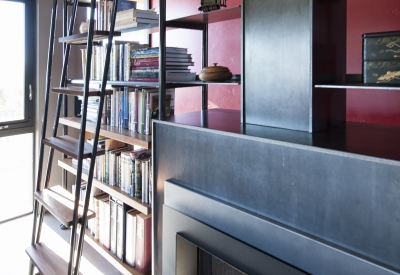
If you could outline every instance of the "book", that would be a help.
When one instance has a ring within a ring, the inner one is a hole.
[[[134,18],[129,18],[119,19],[118,17],[118,21],[116,18],[115,26],[128,25],[132,23],[141,23],[148,24],[157,23],[158,25],[158,18],[156,19],[146,18],[136,17],[132,17]]]
[[[110,252],[114,255],[118,254],[117,253],[117,207],[116,200],[114,197],[110,196]]]
[[[126,239],[126,225],[125,227],[126,221],[126,215],[125,215],[129,207],[129,206],[125,204],[121,201],[117,200],[117,234],[116,232],[117,238],[117,258],[121,260],[122,261],[124,261],[125,257]]]
[[[151,269],[151,224],[152,226],[151,219],[151,214],[147,215],[142,213],[138,213],[136,217],[137,226],[136,229],[136,250],[135,269],[142,273],[148,273]]]
[[[155,11],[154,9],[149,10],[145,10],[132,8],[133,9],[129,9],[122,11],[118,11],[116,15],[116,20],[119,19],[119,20],[127,18],[132,18],[137,17],[146,18],[157,19],[160,17],[159,16]]]
[[[135,266],[135,256],[136,252],[135,248],[136,238],[136,227],[137,225],[136,220],[136,216],[140,213],[137,209],[132,209],[127,211],[125,215],[126,217],[126,222],[125,226],[126,228],[125,255],[125,259],[126,263],[133,267]]]
[[[100,201],[106,198],[108,198],[108,194],[102,193],[104,194],[100,194],[93,197],[94,210],[96,213],[93,231],[94,239],[97,241],[99,241],[100,233],[100,222],[101,218],[100,218],[102,213],[100,213]]]
[[[136,9],[137,5],[136,6],[137,2],[136,1],[124,0],[119,0],[118,2],[117,9],[117,13],[121,11],[133,9]]]
[[[115,31],[125,30],[126,29],[138,27],[147,25],[149,24],[145,23],[132,22],[132,23],[121,25],[116,25],[114,28]]]
[[[151,159],[145,159],[141,161],[142,169],[142,201],[143,203],[147,203],[149,202],[148,197],[149,183],[149,179],[148,175],[149,171],[148,172],[149,166],[149,160]]]
[[[141,199],[142,193],[142,184],[141,179],[142,181],[141,174],[141,159],[136,159],[138,158],[134,159],[135,167],[135,191],[134,196],[139,199]]]
[[[155,53],[159,53],[159,47],[154,47],[150,48],[134,49],[131,51],[131,55],[136,56],[136,55],[145,54]],[[187,54],[187,48],[171,47],[166,47],[165,49],[166,53]]]

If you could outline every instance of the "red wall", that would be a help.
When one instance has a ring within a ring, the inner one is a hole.
[[[241,22],[239,18],[231,21],[209,24],[209,57],[208,64],[218,63],[218,65],[225,66],[229,68],[233,74],[240,74],[241,58]],[[201,47],[202,43],[200,31],[184,30],[167,31],[167,46],[187,47],[193,58],[195,63],[195,67],[190,67],[192,72],[200,73],[202,69],[201,64]],[[240,110],[240,96],[241,90],[240,85],[233,86],[229,85],[209,85],[209,103],[208,108],[216,108],[235,109]],[[175,114],[186,112],[201,110],[201,87],[187,88],[176,89]],[[199,13],[200,0],[167,0],[167,20],[191,15]],[[240,5],[241,0],[227,0],[228,7],[236,6]],[[158,34],[152,35],[152,46],[158,46]],[[159,0],[151,0],[151,7],[158,9]]]
[[[400,0],[347,0],[348,5],[347,18],[347,74],[362,74],[362,33],[400,30]],[[400,126],[400,92],[396,91],[376,90],[356,90],[348,89],[347,94],[347,121],[395,125]],[[240,74],[241,28],[240,19],[209,25],[209,65],[216,62],[220,65],[227,66],[235,74]],[[187,47],[196,64],[191,70],[199,74],[201,70],[201,33],[196,31],[184,30],[167,31],[167,46]],[[240,109],[240,86],[231,86],[209,85],[209,108],[215,108]],[[201,88],[186,88],[177,90],[175,112],[179,113],[200,110],[201,106]],[[200,4],[200,0],[167,0],[167,19],[172,19],[198,13],[197,9]],[[241,0],[227,0],[228,6],[236,6],[241,4]],[[152,36],[152,46],[158,45],[158,33]],[[151,0],[151,7],[158,7],[159,0]]]
[[[372,32],[379,32],[400,30],[400,0],[347,0],[348,13],[347,20],[347,74],[362,74],[362,34]],[[347,89],[347,120],[350,121],[400,126],[400,91],[374,90],[357,90]]]

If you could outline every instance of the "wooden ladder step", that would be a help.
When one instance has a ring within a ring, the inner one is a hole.
[[[84,94],[84,87],[78,86],[70,86],[68,87],[52,87],[51,89],[53,93],[59,93],[68,95],[79,96],[83,96]],[[100,89],[90,88],[89,89],[89,96],[100,96]],[[106,95],[114,93],[113,92],[113,90],[107,89],[104,91]]]
[[[74,196],[66,190],[60,186],[54,186],[54,187],[40,191],[34,192],[34,197],[54,216],[64,225],[68,227],[72,225],[73,221]],[[80,204],[78,211],[78,222],[81,223],[82,216],[83,210],[83,206]],[[95,212],[89,209],[87,215],[88,220],[96,216]]]
[[[43,143],[69,156],[76,159],[78,158],[78,154],[79,140],[66,135],[62,136],[56,137],[52,137],[43,139]],[[85,141],[84,146],[83,158],[87,158],[91,157],[92,150],[92,146],[90,143],[86,142]],[[97,151],[97,155],[102,155],[106,152],[104,151],[106,150],[98,148]]]
[[[68,270],[68,263],[49,248],[43,243],[38,243],[29,247],[25,250],[28,255],[32,261],[39,271],[41,275],[67,274]]]

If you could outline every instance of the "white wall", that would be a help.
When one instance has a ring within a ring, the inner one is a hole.
[[[36,156],[36,163],[38,163],[40,146],[45,91],[47,61],[49,44],[51,13],[53,1],[47,0],[41,0],[37,2],[37,82],[36,91],[37,101],[35,118]],[[62,44],[58,42],[58,38],[62,36],[62,1],[58,0],[58,16],[56,24],[56,30],[51,83],[50,87],[56,87],[60,86],[60,80],[63,61],[62,58]],[[79,50],[76,46],[72,47],[69,64],[68,78],[81,78],[81,59]],[[57,101],[57,95],[50,92],[49,103],[49,107],[46,137],[51,137],[55,112]],[[55,151],[52,168],[51,180],[50,182],[51,186],[61,184],[62,173],[62,169],[58,167],[57,160],[62,158],[61,153]],[[86,15],[86,8],[78,8],[77,18],[74,33],[78,32],[80,22],[83,21]],[[42,179],[44,179],[47,165],[49,147],[45,146],[44,162]],[[68,114],[73,116],[73,97],[70,97],[68,103]],[[68,173],[68,188],[70,188],[70,184],[74,181],[75,177]],[[78,137],[79,132],[73,129],[69,129],[69,133]],[[62,124],[59,125],[58,135],[62,135]]]

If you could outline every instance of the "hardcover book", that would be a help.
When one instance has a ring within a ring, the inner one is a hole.
[[[136,254],[135,267],[138,271],[142,273],[148,273],[151,269],[151,214],[147,215],[142,213],[137,214],[136,243]]]
[[[136,225],[137,227],[136,216],[140,213],[139,211],[135,209],[131,209],[126,212],[126,240],[125,259],[126,263],[133,267],[135,266],[135,260],[136,256],[135,255],[136,249],[135,245],[136,241]]]

